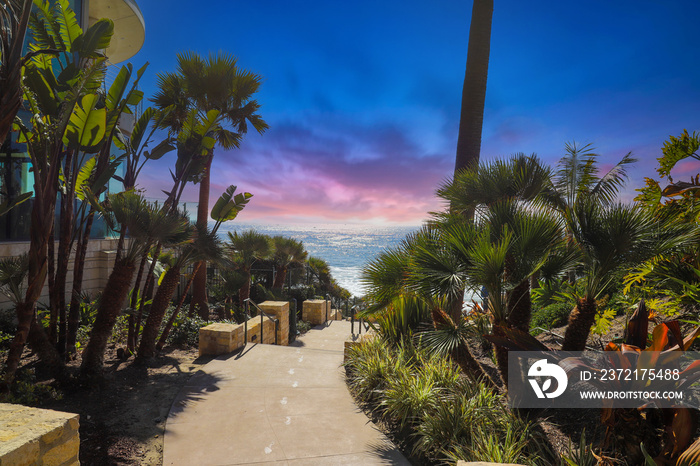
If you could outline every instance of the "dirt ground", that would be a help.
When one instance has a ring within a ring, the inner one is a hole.
[[[62,399],[46,403],[41,407],[80,414],[80,460],[82,465],[92,466],[133,465],[162,465],[164,427],[172,402],[180,389],[197,370],[212,358],[198,358],[197,349],[166,348],[160,356],[155,359],[146,367],[134,365],[133,359],[123,360],[118,359],[113,349],[108,352],[105,362],[105,379],[99,386],[88,388],[78,386],[65,391]]]

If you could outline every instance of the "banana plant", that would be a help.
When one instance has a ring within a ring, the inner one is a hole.
[[[74,13],[68,9],[68,0],[58,0],[53,7],[47,0],[35,0],[36,11],[30,14],[33,43],[29,45],[30,57],[24,64],[24,97],[31,117],[26,123],[16,118],[15,127],[19,133],[18,142],[26,143],[34,175],[34,200],[31,216],[28,286],[24,298],[17,306],[18,330],[8,352],[4,389],[12,382],[25,344],[32,333],[31,342],[39,357],[58,373],[62,373],[64,366],[57,352],[36,320],[35,306],[46,280],[48,269],[48,244],[53,225],[59,174],[67,154],[64,139],[77,104],[81,109],[92,100],[82,100],[88,95],[96,93],[104,79],[106,58],[103,52],[109,45],[114,29],[112,21],[101,18],[85,31],[78,26]],[[52,54],[43,53],[52,49]]]

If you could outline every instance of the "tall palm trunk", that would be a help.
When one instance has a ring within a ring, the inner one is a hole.
[[[206,321],[209,317],[209,313],[207,297],[207,261],[198,262],[199,267],[194,279],[192,293],[192,299],[190,307],[190,313],[193,313],[196,307],[200,317]],[[205,168],[202,179],[200,183],[197,222],[197,227],[203,232],[206,228],[208,223],[209,213],[210,182],[213,157],[213,152],[212,152]]]
[[[278,290],[281,294],[287,274],[287,266],[280,266],[276,272],[275,279],[272,287],[274,290]]]
[[[166,312],[167,308],[170,303],[180,281],[180,266],[172,266],[166,273],[153,300],[150,310],[143,332],[140,345],[138,350],[137,359],[141,360],[155,356],[156,341],[161,324]]]
[[[493,0],[474,0],[471,20],[466,68],[462,94],[461,113],[458,136],[455,172],[474,164],[478,163],[480,152],[488,70],[490,51],[490,43],[493,8]]]
[[[66,286],[71,247],[72,236],[74,225],[74,194],[73,189],[69,187],[68,192],[61,197],[60,223],[58,252],[54,284],[56,301],[55,305],[58,310],[58,319],[59,323],[57,347],[60,354],[65,354],[66,346],[66,331],[67,327],[66,322],[67,315],[66,296]],[[72,160],[72,151],[68,151],[66,158],[67,167]],[[82,264],[79,264],[79,268],[82,268]]]
[[[594,324],[597,308],[594,298],[588,296],[579,299],[576,306],[570,315],[562,346],[562,351],[584,351],[586,342],[588,338],[592,325]]]
[[[104,355],[108,341],[128,293],[135,270],[134,261],[127,258],[120,258],[119,261],[115,261],[114,268],[109,278],[101,298],[97,314],[86,350],[83,354],[83,358],[81,366],[81,373],[86,376],[95,376],[101,374]]]
[[[10,347],[8,355],[5,373],[5,385],[1,391],[9,390],[9,386],[13,380],[33,322],[36,318],[35,306],[40,296],[46,280],[48,265],[48,240],[53,228],[57,171],[58,164],[54,164],[45,174],[45,180],[36,179],[35,186],[36,196],[33,203],[31,216],[30,245],[28,255],[28,284],[24,300],[16,305],[16,313],[18,328]],[[44,332],[40,326],[34,331]]]

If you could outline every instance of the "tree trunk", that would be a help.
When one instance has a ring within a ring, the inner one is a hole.
[[[277,271],[274,282],[272,286],[273,290],[278,290],[281,294],[287,274],[287,266],[280,266]]]
[[[148,256],[146,252],[142,258],[139,267],[135,284],[133,288],[130,302],[131,314],[128,320],[127,353],[134,354],[138,338],[138,329],[141,323],[144,306],[144,304],[139,302],[139,292],[145,266]],[[134,314],[137,304],[139,308],[137,318]]]
[[[72,188],[69,188],[67,194],[62,196],[60,215],[59,241],[55,280],[54,286],[55,290],[56,306],[58,310],[59,324],[57,348],[60,354],[65,354],[66,346],[66,319],[67,315],[66,308],[66,285],[71,249],[71,242],[74,225],[74,206]],[[66,164],[70,164],[72,160],[72,151],[68,151],[66,158]],[[83,264],[79,264],[79,269],[83,268]]]
[[[200,261],[198,271],[194,279],[192,295],[192,300],[190,306],[191,315],[196,307],[201,318],[207,321],[209,314],[207,295],[207,261]],[[207,228],[209,216],[209,207],[211,168],[213,157],[213,152],[212,152],[203,173],[202,179],[200,183],[197,222],[197,226],[201,231]]]
[[[68,356],[77,353],[76,345],[77,333],[80,323],[80,313],[82,286],[84,271],[84,266],[89,240],[94,219],[94,210],[91,208],[82,237],[78,241],[74,263],[74,273],[71,297],[71,303],[68,318],[68,323],[66,341],[66,348]]]
[[[16,311],[18,322],[17,330],[9,348],[5,371],[5,384],[1,392],[7,393],[12,382],[20,361],[22,353],[28,337],[32,321],[36,318],[34,303],[23,302],[17,304]]]
[[[493,0],[474,0],[470,27],[467,62],[463,87],[460,122],[458,135],[455,173],[479,161],[489,61],[491,29],[493,10]]]
[[[244,272],[246,279],[244,283],[241,287],[239,291],[239,304],[242,308],[245,304],[245,300],[249,298],[250,294],[251,283],[251,275],[250,270],[244,270]]]
[[[104,355],[111,334],[129,290],[135,269],[134,262],[122,257],[118,262],[115,262],[114,267],[103,293],[88,344],[84,352],[81,367],[81,374],[89,377],[101,375]]]
[[[175,266],[168,269],[154,298],[150,310],[143,332],[140,345],[138,350],[137,359],[142,360],[153,357],[155,354],[156,341],[160,327],[168,306],[170,303],[180,281],[180,267]]]
[[[562,351],[584,351],[585,347],[592,325],[594,324],[597,307],[594,299],[590,295],[578,300],[576,306],[570,315],[562,346]]]
[[[40,296],[46,280],[48,264],[48,240],[53,228],[57,171],[56,164],[45,176],[45,181],[38,176],[35,180],[35,197],[31,215],[30,245],[28,255],[28,284],[24,301],[17,304],[16,309],[18,328],[12,343],[8,356],[5,373],[5,386],[2,391],[9,390],[9,386],[13,380],[25,345],[28,337],[32,322],[35,318],[35,305]]]
[[[508,314],[507,320],[511,328],[515,328],[529,334],[532,310],[530,294],[530,286],[529,279],[525,279],[510,292],[508,296],[508,300],[507,304]]]
[[[502,346],[494,345],[494,352],[497,365],[501,379],[505,387],[508,388],[508,350]],[[494,322],[492,326],[492,332],[494,336],[505,337],[507,336],[503,329],[508,324],[505,322]]]
[[[58,308],[57,289],[55,283],[55,275],[56,271],[55,260],[55,238],[54,231],[51,231],[47,245],[47,260],[48,264],[47,275],[49,298],[49,318],[48,337],[54,345],[58,339]]]
[[[174,324],[174,322],[183,305],[188,291],[192,283],[197,270],[198,265],[196,265],[193,273],[188,280],[181,298],[176,309],[172,313],[160,337],[156,346],[156,351],[161,351],[163,348],[171,330]]]

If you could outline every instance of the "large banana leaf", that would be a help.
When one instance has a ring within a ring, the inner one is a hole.
[[[88,28],[83,35],[76,39],[73,51],[79,53],[81,57],[90,58],[95,58],[104,55],[101,51],[107,49],[110,45],[112,36],[114,32],[114,25],[112,20],[103,18]]]
[[[231,185],[219,198],[212,209],[211,214],[211,218],[219,223],[222,222],[234,219],[238,214],[246,206],[253,195],[250,193],[239,193],[234,196],[235,190],[238,188],[234,185]]]
[[[70,117],[63,139],[64,143],[70,147],[90,153],[94,153],[100,150],[103,139],[104,141],[106,125],[106,108],[96,108],[99,99],[98,95],[94,94],[87,94],[75,106],[73,112]]]
[[[67,51],[73,51],[73,46],[76,40],[81,36],[83,32],[77,21],[75,13],[70,7],[68,0],[59,0],[56,9],[56,18],[60,27],[59,32],[60,36]]]

